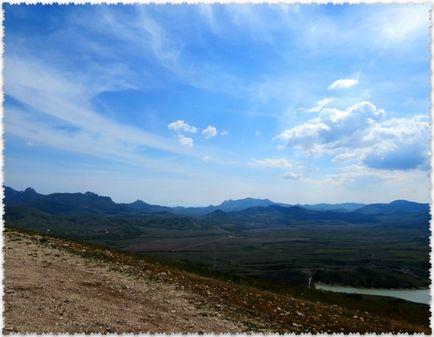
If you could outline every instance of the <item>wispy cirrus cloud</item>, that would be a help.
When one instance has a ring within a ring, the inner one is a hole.
[[[304,176],[300,173],[290,172],[286,172],[283,176],[284,179],[293,180],[298,180],[302,178]]]
[[[285,169],[292,168],[292,164],[285,158],[263,158],[265,159],[260,159],[254,160],[254,164],[260,166],[260,167],[271,168],[281,168]]]
[[[6,114],[5,127],[6,132],[50,147],[60,147],[72,152],[84,153],[116,160],[128,161],[145,166],[152,162],[158,162],[143,154],[144,149],[155,149],[164,153],[182,155],[195,156],[196,155],[182,150],[171,140],[138,128],[114,122],[97,113],[92,107],[90,101],[92,97],[85,84],[78,81],[73,75],[57,71],[39,62],[32,60],[15,57],[8,57],[5,61],[5,94],[23,105],[19,107],[6,106]]]
[[[283,178],[289,180],[298,180],[303,178],[302,172],[298,172],[294,171],[294,165],[286,158],[266,158],[262,159],[257,159],[252,162],[256,166],[264,168],[277,169],[281,171],[284,171]]]
[[[129,59],[132,55],[140,61],[137,68],[137,61],[127,65],[135,78],[135,84],[139,86],[147,86],[142,77],[145,76],[150,83],[155,81],[160,85],[167,85],[156,78],[163,73],[168,80],[188,85],[203,90],[232,94],[235,88],[239,91],[247,91],[248,87],[244,80],[235,74],[228,71],[218,63],[188,58],[185,40],[189,38],[197,39],[197,36],[185,36],[186,32],[178,29],[177,22],[173,22],[168,14],[170,11],[159,11],[151,6],[131,6],[130,11],[124,11],[113,6],[99,6],[93,11],[89,11],[84,15],[75,15],[69,22],[73,22],[69,30],[82,29],[114,41],[123,47],[111,53],[111,59]],[[105,60],[108,51],[104,43],[98,43],[99,39],[95,39],[91,50]],[[199,12],[208,17],[213,17],[213,10],[206,5],[201,5]],[[205,72],[208,76],[202,76]],[[224,87],[220,83],[225,83]]]
[[[308,109],[304,108],[300,108],[300,110],[310,112],[318,112],[322,110],[323,108],[327,106],[331,103],[335,101],[335,98],[333,97],[329,97],[317,101],[314,107]]]

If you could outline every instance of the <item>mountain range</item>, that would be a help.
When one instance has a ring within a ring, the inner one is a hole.
[[[130,203],[115,203],[110,197],[98,195],[92,192],[80,193],[56,193],[45,195],[38,193],[33,188],[28,188],[23,191],[18,191],[6,186],[4,190],[4,206],[23,206],[32,208],[52,214],[84,213],[95,214],[118,214],[135,212],[152,213],[158,213],[165,212],[180,215],[220,217],[229,212],[232,217],[254,217],[258,219],[269,217],[277,214],[296,219],[308,218],[313,219],[346,219],[350,217],[354,219],[362,219],[367,215],[392,214],[403,214],[423,212],[429,212],[429,204],[419,203],[403,200],[397,200],[390,203],[376,203],[372,204],[350,203],[329,204],[325,203],[315,204],[301,204],[293,205],[274,202],[268,199],[247,198],[235,200],[227,200],[218,205],[212,205],[204,207],[172,207],[149,204],[140,200]]]
[[[30,188],[20,191],[4,187],[4,223],[6,228],[16,228],[99,244],[191,263],[195,263],[238,275],[245,275],[305,287],[310,276],[319,282],[360,287],[401,288],[424,287],[429,284],[429,224],[430,220],[429,205],[402,200],[385,203],[361,204],[347,203],[337,204],[293,205],[277,203],[267,199],[246,198],[239,200],[227,200],[220,204],[203,207],[171,207],[149,204],[140,200],[130,203],[116,203],[109,197],[90,192],[82,193],[57,193],[43,195]]]

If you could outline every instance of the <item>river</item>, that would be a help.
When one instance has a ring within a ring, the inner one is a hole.
[[[315,283],[315,288],[317,289],[336,292],[349,293],[365,294],[370,295],[387,296],[404,299],[405,300],[418,303],[430,304],[430,289],[378,289],[358,288],[339,286],[322,284],[320,283]]]

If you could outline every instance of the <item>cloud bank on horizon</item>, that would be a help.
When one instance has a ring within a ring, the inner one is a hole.
[[[291,203],[340,202],[346,201],[377,202],[406,199],[425,202],[429,200],[430,148],[429,96],[430,92],[429,5],[204,5],[73,5],[3,5],[5,16],[4,109],[5,146],[5,184],[19,189],[31,186],[42,192],[90,190],[112,196],[118,201],[132,201],[139,198],[148,202],[171,205],[203,205],[249,196]]]

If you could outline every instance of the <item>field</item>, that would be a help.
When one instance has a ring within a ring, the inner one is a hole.
[[[423,231],[393,230],[375,228],[331,226],[323,227],[319,231],[317,226],[307,227],[296,226],[291,228],[260,229],[226,232],[197,232],[189,233],[157,230],[131,240],[121,240],[115,245],[126,250],[159,256],[184,262],[192,262],[225,272],[277,281],[288,285],[307,286],[310,278],[326,283],[357,286],[399,288],[424,287],[428,286],[429,256],[428,238]]]

